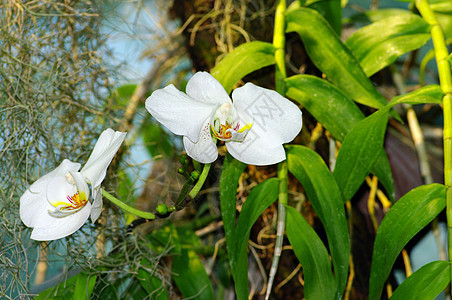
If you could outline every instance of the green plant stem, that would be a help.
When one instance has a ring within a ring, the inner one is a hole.
[[[128,205],[123,202],[115,197],[104,190],[102,190],[102,195],[110,201],[122,209],[130,213],[139,217],[152,220],[156,218],[156,216],[152,213],[148,212],[144,212]]]
[[[192,200],[198,194],[202,187],[206,179],[210,169],[211,165],[210,162],[209,164],[205,164],[198,180],[196,184],[193,188],[189,193],[189,195],[191,198]]]
[[[273,45],[276,47],[275,54],[276,67],[275,72],[275,83],[276,91],[282,95],[285,95],[285,88],[284,79],[286,78],[285,55],[285,22],[286,4],[286,0],[279,0],[276,8],[275,17],[275,22],[273,40]]]
[[[446,211],[448,230],[448,250],[449,262],[452,262],[452,83],[451,68],[448,59],[449,54],[446,46],[444,33],[433,12],[427,0],[416,0],[416,6],[425,21],[431,25],[431,32],[441,87],[444,94],[443,101],[444,129],[443,134],[444,146],[444,182],[447,189],[446,198]],[[452,267],[451,269],[451,279],[452,277]]]
[[[284,238],[285,223],[286,217],[286,210],[285,205],[287,205],[288,199],[288,193],[287,195],[288,187],[288,176],[287,163],[284,161],[278,165],[278,177],[280,181],[279,185],[278,206],[277,228],[277,232],[276,236],[274,257],[269,274],[269,279],[268,281],[265,299],[269,299],[270,294],[273,284],[276,272],[278,267],[279,261],[282,251],[282,246]]]
[[[285,161],[278,165],[278,177],[280,181],[279,187],[278,204],[277,231],[275,245],[275,250],[269,275],[265,299],[269,299],[274,280],[278,267],[279,261],[281,254],[284,235],[286,216],[286,210],[285,205],[287,205],[288,199],[287,193],[288,187],[287,177],[288,173],[287,164]],[[285,94],[285,78],[287,77],[285,63],[285,24],[286,2],[285,0],[279,0],[277,4],[275,15],[275,22],[273,40],[273,44],[276,48],[275,53],[275,60],[276,64],[275,69],[275,87],[277,92],[284,96]]]

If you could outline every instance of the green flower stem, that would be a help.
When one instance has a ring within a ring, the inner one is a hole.
[[[125,211],[129,212],[130,213],[139,217],[152,220],[156,218],[157,217],[153,214],[149,212],[144,212],[135,208],[132,207],[126,204],[120,200],[116,198],[104,190],[102,190],[102,195],[110,201]],[[174,210],[170,208],[167,210],[171,211]]]
[[[278,178],[280,179],[278,200],[277,233],[275,244],[275,250],[269,275],[269,279],[267,287],[265,299],[269,299],[270,294],[278,267],[282,249],[286,218],[286,210],[285,205],[287,205],[288,199],[287,193],[288,187],[287,174],[288,176],[287,164],[285,161],[278,164]],[[275,15],[275,20],[273,40],[273,44],[276,49],[275,52],[275,60],[276,64],[275,71],[275,88],[278,93],[284,96],[285,94],[285,78],[287,77],[285,63],[285,24],[286,2],[285,0],[279,0],[277,4]]]
[[[287,162],[285,161],[281,162],[278,166],[278,177],[280,181],[279,188],[279,200],[283,205],[287,205],[288,201],[288,175]]]
[[[448,60],[449,54],[446,46],[444,33],[433,12],[427,0],[416,0],[416,6],[425,21],[431,25],[431,32],[438,69],[440,84],[444,95],[442,103],[443,103],[444,127],[443,135],[444,143],[444,179],[447,190],[446,197],[446,211],[448,230],[448,248],[449,262],[452,262],[452,83],[451,68]],[[452,267],[451,269],[451,277],[452,275]]]
[[[276,8],[275,17],[275,22],[273,40],[273,44],[276,48],[275,53],[276,68],[275,73],[275,83],[276,91],[283,95],[285,94],[285,88],[284,79],[286,78],[285,55],[285,22],[286,4],[286,0],[279,0]]]
[[[266,295],[265,299],[269,299],[275,276],[279,263],[279,259],[281,255],[283,242],[284,238],[285,222],[286,218],[286,210],[285,205],[287,205],[288,199],[288,176],[287,163],[284,161],[278,165],[278,177],[280,181],[279,188],[278,202],[277,231],[274,256],[269,274],[269,280],[267,286]]]
[[[196,184],[190,192],[189,195],[191,198],[192,200],[198,194],[202,187],[206,179],[210,169],[211,165],[210,162],[209,164],[205,164],[203,169]]]

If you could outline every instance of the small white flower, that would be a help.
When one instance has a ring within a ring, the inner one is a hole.
[[[294,104],[276,92],[248,83],[232,92],[233,103],[219,82],[207,72],[198,72],[189,81],[186,88],[186,94],[176,89],[172,84],[162,89],[156,90],[146,101],[146,107],[152,116],[177,135],[182,135],[185,149],[189,156],[202,163],[210,163],[216,160],[218,155],[215,139],[224,141],[229,152],[234,158],[247,164],[260,165],[267,165],[281,162],[286,158],[284,149],[282,145],[292,141],[300,131],[302,126],[302,115],[300,109]]]
[[[106,129],[100,136],[87,162],[79,173],[81,165],[66,159],[54,170],[40,178],[30,186],[20,198],[20,217],[25,225],[33,228],[31,238],[36,240],[45,241],[53,240],[65,237],[75,232],[83,225],[91,214],[92,223],[96,221],[102,211],[102,194],[100,188],[101,183],[105,177],[107,169],[127,134],[110,129]],[[91,184],[93,202],[89,202],[90,190],[87,184]]]

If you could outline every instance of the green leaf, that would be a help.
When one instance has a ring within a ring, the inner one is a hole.
[[[452,13],[444,13],[435,11],[435,15],[444,32],[445,36],[449,39],[452,38]]]
[[[201,299],[210,300],[215,298],[209,278],[201,261],[195,251],[186,249],[182,249],[181,254],[173,254],[172,277],[177,286],[185,298],[194,297],[197,299]]]
[[[374,246],[372,260],[369,289],[369,300],[375,300],[380,299],[383,287],[386,280],[398,255],[409,240],[428,224],[445,208],[446,202],[446,190],[445,186],[438,184],[430,184],[413,189],[396,202],[383,219],[378,230]]]
[[[247,165],[235,159],[228,153],[225,158],[222,169],[219,186],[220,190],[219,192],[221,201],[220,202],[221,211],[225,235],[228,254],[231,255],[234,250],[233,244],[232,244],[236,218],[236,211],[237,193],[238,181],[246,166]]]
[[[322,158],[317,153],[310,149],[302,146],[288,146],[287,159],[288,165],[288,169],[301,183],[306,192],[309,200],[324,226],[327,237],[336,276],[337,286],[337,297],[340,297],[344,291],[347,280],[350,248],[348,231],[343,202],[340,191],[334,178],[325,164]]]
[[[298,8],[288,12],[286,16],[287,23],[286,32],[297,32],[302,39],[306,50],[313,63],[326,75],[327,79],[339,88],[346,94],[355,101],[372,107],[379,108],[385,105],[387,101],[377,90],[360,67],[359,63],[325,20],[319,13],[314,10],[305,8]]]
[[[432,103],[441,104],[443,95],[442,88],[438,85],[429,85],[418,89],[410,93],[409,93],[395,97],[388,103],[388,106],[392,107],[398,104],[402,104],[402,103],[414,105],[417,104],[421,104]]]
[[[430,38],[430,26],[420,17],[413,14],[403,14],[397,16],[389,17],[382,20],[361,28],[356,31],[347,39],[345,43],[360,63],[365,73],[369,77],[395,61],[400,56],[408,52],[419,48],[425,44]]]
[[[169,136],[162,128],[159,124],[153,122],[151,118],[145,118],[139,132],[147,150],[150,156],[155,159],[162,156],[171,157],[174,153],[174,146]]]
[[[234,85],[241,79],[252,72],[275,63],[274,55],[275,49],[273,45],[266,42],[255,41],[246,43],[239,46],[229,53],[219,62],[215,66],[211,71],[211,75],[217,79],[224,87],[227,93],[230,93]]]
[[[161,253],[165,251],[169,247],[171,247],[171,254],[177,253],[181,253],[182,249],[180,238],[177,230],[173,224],[167,224],[169,225],[163,226],[156,231],[152,232],[146,236],[147,240],[149,241],[148,245],[150,249],[151,249],[155,252]]]
[[[342,9],[340,0],[317,0],[315,1],[309,1],[312,3],[306,3],[308,8],[314,9],[320,13],[334,30],[339,37],[341,35],[342,23]]]
[[[93,292],[94,286],[96,282],[97,276],[93,276],[83,273],[82,272],[80,276],[78,276],[75,288],[72,299],[77,300],[85,299],[89,299],[92,292]]]
[[[168,296],[167,291],[163,284],[163,283],[158,277],[154,276],[153,276],[151,272],[149,272],[143,268],[140,268],[137,273],[137,277],[139,281],[141,286],[145,289],[148,295],[152,295],[153,296],[149,299],[158,300],[163,300],[168,299]]]
[[[320,300],[323,299],[328,300],[333,299],[336,293],[336,286],[331,269],[331,266],[328,253],[324,245],[317,234],[300,213],[292,207],[286,206],[287,210],[286,223],[286,228],[287,236],[295,254],[302,265],[305,284],[304,285],[304,295],[306,299]]]
[[[247,251],[250,232],[253,225],[266,208],[276,201],[279,191],[279,180],[276,178],[271,178],[254,187],[248,196],[247,199],[242,207],[235,231],[232,237],[232,242],[234,246],[234,250],[232,253],[228,253],[230,257],[232,273],[234,278],[237,297],[237,299],[248,299],[248,258]]]
[[[119,87],[112,92],[111,96],[115,102],[114,103],[113,109],[116,110],[124,110],[127,106],[128,105],[131,98],[137,87],[137,85],[135,84],[126,84]]]
[[[439,293],[445,289],[450,282],[450,263],[445,261],[434,261],[422,267],[402,282],[402,283],[394,292],[390,299],[393,300],[418,299],[434,299]]]
[[[387,8],[385,9],[371,10],[360,13],[353,15],[349,18],[345,18],[343,19],[343,23],[352,23],[356,22],[367,23],[377,22],[384,19],[389,17],[398,16],[406,14],[413,14],[409,10],[403,9],[391,8]]]
[[[97,277],[83,272],[80,273],[69,278],[39,293],[34,299],[53,299],[57,300],[64,299],[71,299],[71,297],[74,299],[88,299],[92,293],[94,288]]]
[[[342,193],[344,202],[348,201],[356,192],[372,168],[379,154],[383,147],[384,136],[388,119],[388,109],[382,109],[361,121],[353,127],[344,140],[338,154],[335,167],[333,174]]]
[[[374,175],[377,176],[379,181],[382,185],[386,191],[391,201],[393,202],[395,198],[394,181],[392,174],[392,170],[388,158],[384,149],[382,148],[371,170]]]
[[[309,75],[296,75],[286,79],[287,96],[293,99],[305,107],[338,141],[342,142],[352,127],[365,118],[355,103],[347,96],[330,83],[317,77]],[[372,168],[372,172],[378,177],[392,200],[394,199],[394,187],[391,169],[386,154],[382,151],[379,155],[375,164]]]
[[[364,116],[358,107],[348,96],[344,94],[338,89],[327,81],[317,77],[309,75],[296,75],[286,79],[286,95],[304,106],[309,112],[312,115],[338,140],[342,142],[349,131],[354,125],[364,118]]]
[[[436,11],[434,12],[439,12],[447,14],[452,14],[452,2],[449,0],[430,0],[429,3],[430,6],[432,10]]]

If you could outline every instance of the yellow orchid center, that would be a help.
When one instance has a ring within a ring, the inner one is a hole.
[[[55,217],[65,217],[74,213],[80,210],[86,206],[89,200],[89,189],[81,173],[79,172],[70,172],[63,176],[57,176],[50,182],[47,191],[47,199],[51,206],[52,206],[56,209],[52,211],[49,210],[49,214]]]
[[[51,203],[51,205],[58,209],[62,211],[71,211],[78,210],[83,207],[87,204],[88,200],[84,192],[77,191],[76,193],[71,196],[69,195],[65,198],[69,201],[62,201]]]

